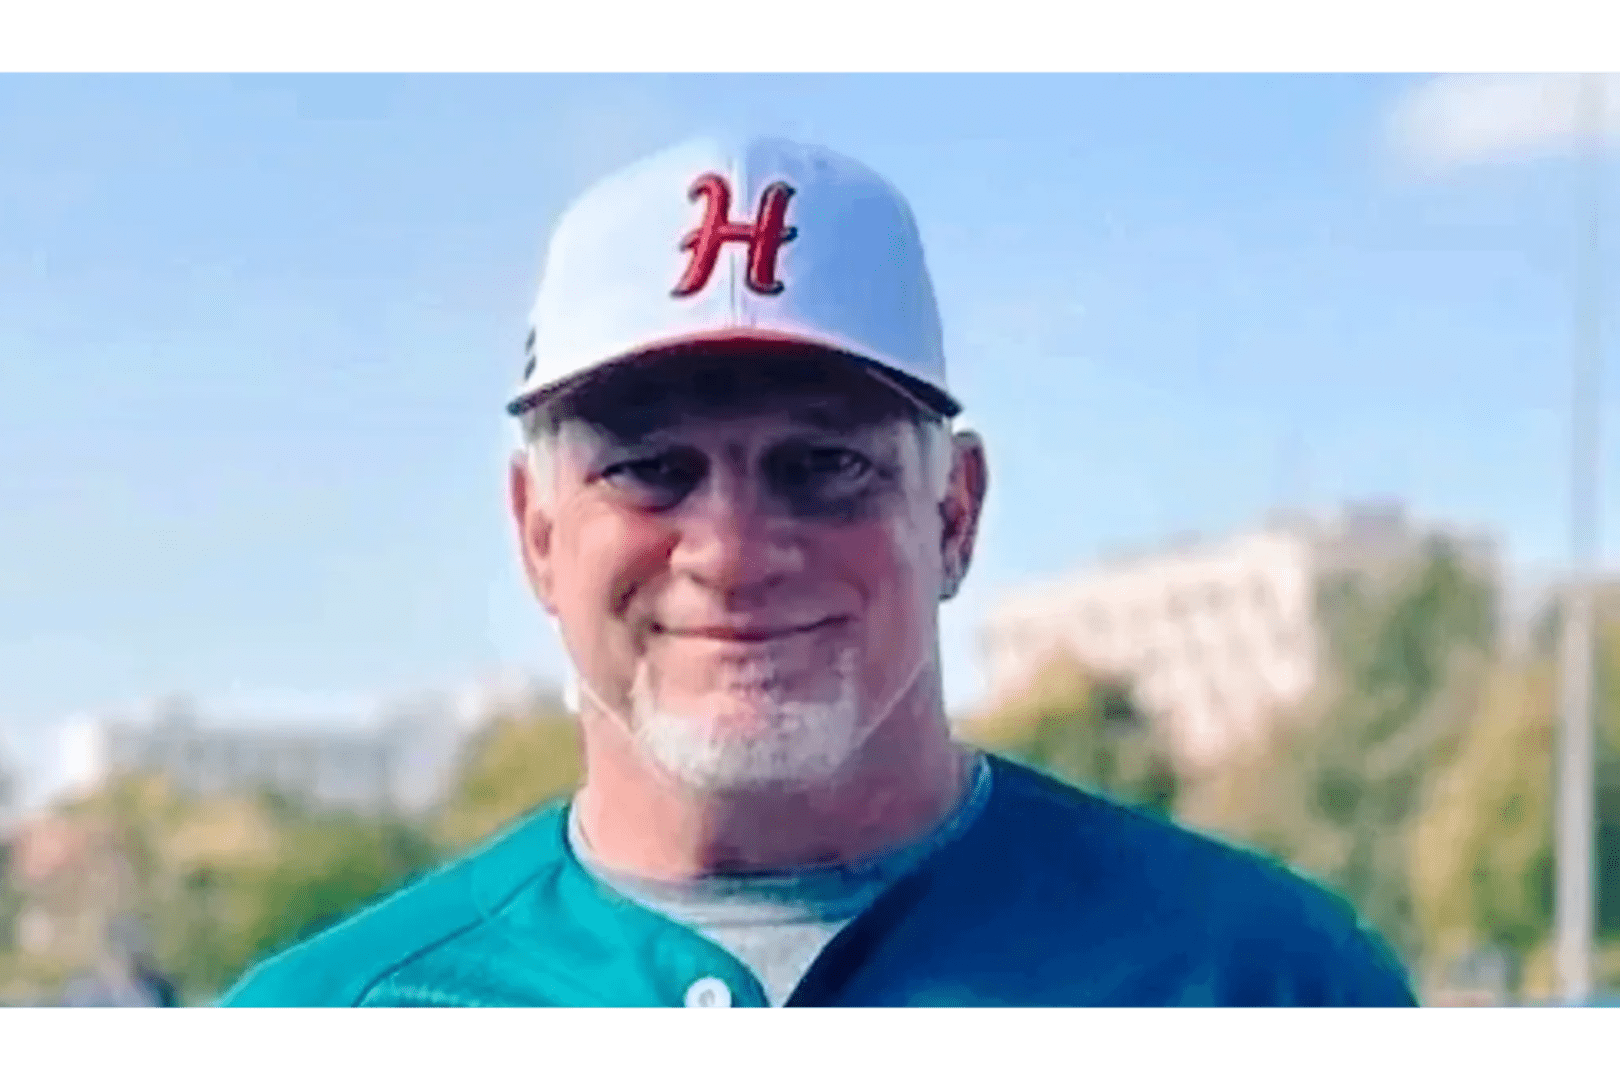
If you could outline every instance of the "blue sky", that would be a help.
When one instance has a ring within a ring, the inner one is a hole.
[[[913,199],[940,296],[954,383],[991,452],[993,491],[974,576],[946,616],[947,692],[960,708],[979,690],[974,625],[999,591],[1171,533],[1239,528],[1284,496],[1322,503],[1358,496],[1401,495],[1420,513],[1498,528],[1518,562],[1556,560],[1564,546],[1564,424],[1575,215],[1568,162],[1534,153],[1434,175],[1401,164],[1388,135],[1391,114],[1424,80],[1404,77],[530,77],[0,77],[0,736],[28,760],[62,716],[178,690],[271,715],[460,683],[513,664],[556,676],[561,654],[521,585],[503,502],[503,464],[513,437],[500,407],[517,376],[525,320],[549,223],[592,177],[703,128],[752,128],[816,140],[868,161]]]

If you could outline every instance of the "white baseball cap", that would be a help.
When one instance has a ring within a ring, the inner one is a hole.
[[[566,210],[553,232],[530,324],[523,384],[507,408],[515,416],[582,375],[609,364],[705,343],[752,341],[803,345],[844,355],[863,363],[877,376],[942,417],[954,417],[961,409],[949,392],[938,309],[914,217],[900,193],[866,166],[831,151],[778,138],[703,138],[660,152],[597,183]]]

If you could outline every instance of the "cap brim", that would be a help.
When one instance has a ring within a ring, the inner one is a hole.
[[[962,411],[960,405],[951,395],[923,380],[908,374],[895,365],[856,349],[812,336],[762,330],[734,329],[667,339],[609,359],[571,377],[523,391],[507,407],[509,414],[517,416],[576,385],[582,380],[622,365],[647,362],[665,355],[682,355],[705,346],[749,344],[804,349],[857,363],[876,379],[926,411],[945,419],[955,418]]]

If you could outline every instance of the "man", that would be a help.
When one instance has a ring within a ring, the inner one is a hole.
[[[60,1003],[63,1007],[175,1007],[180,1003],[173,983],[158,969],[153,959],[150,936],[141,920],[125,914],[111,919],[105,930],[103,948],[92,970],[71,980],[63,993]]]
[[[559,628],[577,673],[587,778],[574,799],[538,810],[480,850],[256,969],[226,998],[231,1005],[1411,1005],[1401,969],[1340,902],[1276,866],[953,743],[943,706],[936,615],[967,573],[988,478],[980,440],[950,427],[959,407],[948,389],[939,321],[915,223],[902,197],[865,167],[819,148],[762,139],[691,142],[605,180],[566,212],[554,235],[532,321],[524,386],[510,409],[522,419],[527,445],[511,466],[510,498],[530,585]]]

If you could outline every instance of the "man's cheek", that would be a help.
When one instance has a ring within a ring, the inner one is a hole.
[[[884,590],[888,603],[902,609],[896,615],[910,616],[922,605],[933,601],[932,590],[936,589],[942,563],[941,553],[913,530],[906,530],[903,535],[890,537],[893,542],[886,545],[881,556],[871,567],[870,580],[885,582]]]

